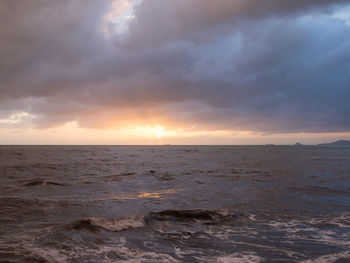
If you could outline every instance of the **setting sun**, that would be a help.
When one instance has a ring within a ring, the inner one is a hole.
[[[160,139],[161,138],[167,136],[172,135],[175,133],[173,132],[167,131],[164,127],[160,126],[157,126],[152,129],[154,129],[154,133],[156,137]]]

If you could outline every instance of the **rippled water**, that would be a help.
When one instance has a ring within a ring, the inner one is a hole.
[[[84,147],[72,146],[1,146],[0,151],[0,262],[224,262],[350,262],[350,147],[240,146],[88,146]]]

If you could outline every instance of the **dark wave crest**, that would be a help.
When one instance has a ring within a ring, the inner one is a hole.
[[[230,212],[226,210],[203,210],[198,209],[194,210],[167,210],[156,212],[152,212],[145,216],[145,221],[148,222],[155,220],[161,221],[180,222],[200,222],[208,224],[219,224],[224,222],[228,222],[238,218],[238,215]]]
[[[59,183],[51,181],[46,181],[38,180],[34,180],[36,181],[32,181],[24,184],[23,186],[29,186],[27,187],[34,186],[50,185],[53,186],[66,186],[66,184]]]

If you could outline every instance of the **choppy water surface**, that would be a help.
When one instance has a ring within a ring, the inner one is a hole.
[[[157,146],[152,147],[102,146],[87,147],[1,146],[0,154],[0,262],[224,262],[350,262],[350,148],[343,147],[247,146]]]

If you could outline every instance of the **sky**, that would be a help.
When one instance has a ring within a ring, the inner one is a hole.
[[[101,0],[0,0],[0,144],[271,144],[293,144],[297,142],[312,144],[350,138],[350,1],[338,0]]]

